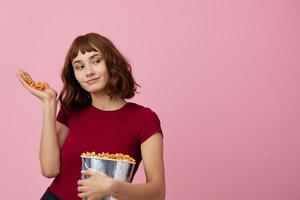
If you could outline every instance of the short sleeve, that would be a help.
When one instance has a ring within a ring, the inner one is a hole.
[[[69,123],[68,125],[68,119],[66,114],[63,110],[61,107],[57,115],[56,120],[68,127]]]
[[[160,133],[163,137],[163,133],[161,127],[160,121],[156,113],[151,110],[150,110],[145,117],[145,122],[142,128],[140,129],[138,139],[139,139],[139,143],[141,144],[145,141],[151,136],[156,133]]]

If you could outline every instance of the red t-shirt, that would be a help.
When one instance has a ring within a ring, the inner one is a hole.
[[[67,115],[60,109],[57,115],[57,120],[65,125],[69,128],[69,133],[61,149],[60,156],[60,173],[53,181],[48,190],[54,194],[62,200],[70,200],[81,199],[76,195],[78,194],[77,187],[78,187],[77,182],[81,177],[81,159],[80,155],[84,152],[94,152],[99,153],[103,152],[114,153],[119,153],[126,154],[136,159],[136,164],[133,173],[134,176],[142,159],[141,154],[140,147],[142,143],[155,133],[159,133],[163,135],[158,116],[149,108],[128,101],[122,108],[112,111],[105,111],[97,108],[92,105],[87,106],[83,108],[74,110]]]

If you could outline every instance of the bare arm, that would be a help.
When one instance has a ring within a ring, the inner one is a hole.
[[[46,82],[42,83],[46,86],[42,91],[30,86],[25,80],[24,77],[30,75],[22,70],[19,71],[16,76],[24,87],[26,89],[34,96],[35,96],[41,100],[43,104],[43,116],[42,133],[40,143],[40,147],[39,156],[42,175],[49,178],[58,176],[60,168],[60,150],[68,133],[68,128],[59,122],[56,121],[56,117],[57,101],[56,99],[57,95],[56,91],[49,86]]]
[[[58,175],[60,170],[60,150],[68,133],[68,128],[64,125],[56,121],[56,109],[57,105],[56,100],[52,100],[44,103],[43,106],[44,110],[43,111],[43,120],[42,133],[40,143],[40,148],[39,155],[41,170],[44,177],[50,178],[54,177]]]
[[[146,183],[140,184],[133,184],[124,182],[116,181],[112,184],[111,191],[111,195],[121,200],[165,200],[165,177],[164,172],[163,149],[163,141],[162,137],[159,133],[153,135],[149,138],[141,145],[141,149],[144,167],[145,172],[146,176]]]

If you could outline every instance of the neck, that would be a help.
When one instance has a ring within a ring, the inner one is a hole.
[[[118,109],[124,106],[127,102],[123,99],[118,96],[116,96],[111,99],[110,98],[106,93],[100,93],[94,94],[96,93],[91,93],[92,103],[92,105],[100,109],[105,110],[113,110]]]

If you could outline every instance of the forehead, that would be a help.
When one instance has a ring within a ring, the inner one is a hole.
[[[84,60],[88,59],[96,55],[102,55],[101,52],[97,51],[93,51],[89,52],[85,51],[86,52],[82,53],[81,52],[79,49],[77,56],[73,59],[72,63],[73,63]]]

